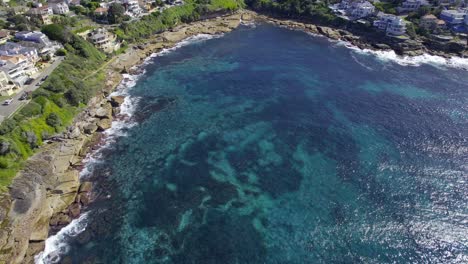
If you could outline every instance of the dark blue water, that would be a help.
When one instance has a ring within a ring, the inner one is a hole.
[[[71,249],[62,260],[77,263],[214,263],[219,264],[278,263],[468,263],[468,72],[461,70],[430,66],[408,67],[355,52],[322,39],[299,32],[261,24],[255,28],[241,28],[220,38],[192,44],[160,57],[155,58],[131,92],[132,96],[140,99],[134,118],[138,123],[105,152],[101,163],[92,165],[98,199],[89,209],[87,230],[68,241]]]

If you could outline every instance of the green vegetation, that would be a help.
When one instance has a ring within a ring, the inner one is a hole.
[[[44,27],[42,31],[52,39],[62,41],[65,45],[67,57],[54,71],[38,90],[34,91],[32,101],[24,107],[10,119],[4,121],[0,126],[0,189],[8,184],[26,159],[33,154],[38,146],[42,145],[43,141],[70,124],[74,116],[80,109],[95,93],[104,84],[104,73],[94,75],[83,80],[105,62],[106,57],[89,43],[80,37],[73,34],[60,25],[53,24]]]
[[[385,13],[392,14],[397,14],[396,7],[397,7],[399,3],[393,2],[375,2],[373,3],[377,10],[381,11]]]
[[[279,0],[275,1],[269,0],[246,0],[246,4],[253,9],[257,11],[279,16],[305,20],[309,20],[316,23],[338,25],[339,25],[345,22],[333,14],[325,2],[321,2],[302,0]]]
[[[66,56],[65,60],[54,70],[40,88],[33,93],[31,102],[9,119],[5,120],[0,126],[0,191],[5,189],[24,163],[44,141],[56,133],[64,130],[66,126],[70,125],[74,117],[85,105],[92,96],[104,85],[105,75],[102,71],[98,71],[109,59],[88,42],[75,34],[88,25],[73,25],[75,20],[60,17],[53,20],[57,23],[41,27],[41,31],[53,40],[60,41],[65,48],[56,52],[61,56]],[[121,53],[128,47],[126,43],[138,42],[155,33],[161,32],[182,22],[190,22],[214,12],[226,12],[233,11],[243,6],[242,0],[188,0],[185,5],[167,9],[161,13],[153,13],[137,21],[125,22],[114,31],[125,44],[116,53]],[[97,7],[96,2],[85,0],[81,1],[87,14]],[[18,22],[30,23],[22,20]]]
[[[113,32],[121,39],[129,41],[139,41],[153,34],[161,32],[169,28],[173,27],[181,22],[186,23],[197,20],[206,15],[213,12],[227,12],[236,10],[243,6],[243,2],[240,0],[196,0],[194,1],[187,1],[185,5],[170,8],[165,10],[161,13],[155,12],[150,15],[141,18],[140,20],[121,24],[123,25]]]

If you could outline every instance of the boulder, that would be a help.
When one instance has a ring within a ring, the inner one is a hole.
[[[112,120],[107,118],[103,119],[102,119],[98,121],[96,125],[97,125],[97,130],[99,131],[103,131],[110,128],[112,123]]]
[[[381,43],[375,43],[377,44],[373,44],[373,47],[378,49],[387,50],[391,49],[391,47],[389,45]]]
[[[72,128],[68,135],[69,138],[72,139],[78,138],[81,134],[81,133],[80,129],[76,126]]]
[[[317,27],[319,33],[320,33],[332,39],[334,39],[336,40],[341,38],[341,36],[339,32],[338,31],[328,27]]]
[[[97,131],[98,127],[95,123],[91,123],[87,125],[83,127],[83,129],[86,134],[92,134]]]
[[[67,214],[61,213],[59,213],[51,217],[50,222],[49,222],[51,226],[63,226],[69,224],[71,221],[71,217]]]
[[[112,116],[112,107],[110,103],[107,103],[97,109],[96,110],[95,117],[102,118],[111,118]]]
[[[119,95],[117,96],[112,96],[111,99],[111,104],[113,107],[117,107],[121,106],[124,102],[125,100],[125,96]]]
[[[92,182],[86,181],[84,182],[82,182],[79,188],[79,193],[88,192],[90,192],[92,189]]]
[[[69,209],[69,216],[72,218],[76,218],[80,215],[81,209],[81,205],[78,203],[74,203],[69,207],[68,211]]]

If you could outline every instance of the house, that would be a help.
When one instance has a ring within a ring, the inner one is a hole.
[[[379,12],[377,16],[379,18],[375,21],[374,22],[374,26],[381,30],[385,31],[387,35],[392,36],[400,36],[405,34],[406,32],[406,23],[404,20],[397,16],[380,12]]]
[[[447,24],[451,26],[456,25],[462,24],[464,23],[464,19],[467,11],[465,10],[460,9],[458,10],[443,10],[440,15],[440,19],[444,20]]]
[[[24,55],[14,55],[12,56],[0,56],[0,71],[4,71],[12,81],[19,86],[22,86],[31,76],[37,72],[37,69],[32,62],[27,59]]]
[[[422,17],[421,17],[419,25],[420,25],[420,27],[430,30],[443,29],[447,26],[446,25],[445,21],[439,19],[435,16],[433,14],[429,14]]]
[[[15,93],[19,90],[18,86],[13,83],[5,72],[1,71],[0,72],[0,96],[9,96]]]
[[[375,12],[375,7],[370,2],[366,1],[361,1],[357,2],[352,2],[349,6],[346,12],[352,19],[358,19],[370,16],[374,14]]]
[[[137,17],[141,15],[142,14],[142,10],[139,4],[138,0],[123,0],[122,3],[126,10],[126,14],[132,17]]]
[[[53,9],[48,6],[42,6],[40,7],[32,8],[27,12],[27,16],[32,17],[36,17],[40,19],[45,25],[52,24],[51,17],[49,16],[53,15]]]
[[[52,4],[52,9],[54,14],[56,14],[60,15],[69,13],[69,8],[67,4],[63,2],[60,3]]]
[[[48,55],[53,56],[57,50],[63,47],[59,43],[50,40],[46,35],[41,32],[37,31],[31,32],[26,31],[22,31],[15,34],[15,39],[20,40],[19,44],[24,47],[35,48],[37,51],[39,56],[46,56]]]
[[[15,37],[16,39],[22,41],[28,41],[42,44],[47,45],[52,45],[51,41],[49,39],[44,33],[37,31],[22,31],[17,33],[16,32]]]
[[[36,49],[37,48],[25,47],[17,43],[11,42],[6,42],[5,44],[0,46],[0,55],[5,56],[23,55],[24,56],[32,63],[36,63],[39,59],[38,53]]]
[[[418,10],[420,7],[425,6],[429,6],[430,4],[425,0],[404,0],[406,1],[402,2],[401,6],[397,7],[397,9],[398,13],[402,13],[411,12]]]
[[[94,15],[97,16],[107,16],[108,12],[108,8],[106,7],[98,7],[100,8],[96,8],[94,12]]]
[[[120,47],[120,45],[116,43],[116,36],[105,29],[103,28],[99,28],[94,30],[88,34],[88,40],[93,43],[96,47],[104,51],[105,52],[110,53],[116,50]]]
[[[81,0],[68,0],[67,3],[69,6],[77,6],[81,5]]]

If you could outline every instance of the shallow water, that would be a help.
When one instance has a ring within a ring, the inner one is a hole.
[[[90,162],[86,177],[96,181],[97,201],[88,208],[85,232],[60,239],[69,246],[62,248],[62,261],[107,263],[468,263],[468,73],[462,70],[424,64],[418,67],[404,66],[351,50],[325,39],[267,25],[259,25],[254,28],[243,27],[222,37],[192,44],[152,59],[130,94],[138,103],[131,121],[138,123],[129,128],[101,153],[99,162]]]

